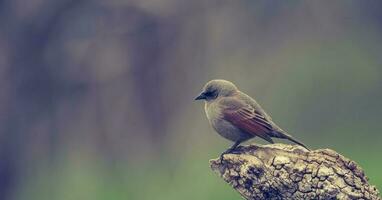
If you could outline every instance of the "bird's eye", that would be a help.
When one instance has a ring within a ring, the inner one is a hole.
[[[213,90],[211,91],[206,91],[204,94],[206,97],[213,98],[217,96],[217,90]]]

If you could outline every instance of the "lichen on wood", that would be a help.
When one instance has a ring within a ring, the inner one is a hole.
[[[215,159],[210,161],[211,167],[217,173],[246,199],[250,200],[255,199],[342,199],[380,199],[379,193],[375,186],[370,185],[366,176],[361,168],[353,161],[348,159],[334,151],[329,149],[322,149],[309,151],[297,145],[275,144],[261,146],[253,145],[238,147],[233,153],[224,155],[222,159]]]

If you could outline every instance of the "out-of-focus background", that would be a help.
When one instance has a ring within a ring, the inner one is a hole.
[[[373,184],[382,189],[381,165],[382,139],[382,1],[244,1],[112,0],[1,0],[0,8],[0,200],[105,200],[110,199],[147,200],[240,199],[239,195],[209,169],[208,160],[216,157],[231,144],[217,135],[207,123],[202,102],[192,101],[206,81],[217,77],[233,81],[238,87],[258,100],[279,125],[312,148],[331,148],[360,163]],[[264,142],[258,139],[250,142]]]

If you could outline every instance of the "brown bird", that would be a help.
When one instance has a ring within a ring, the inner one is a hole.
[[[205,111],[208,119],[213,128],[222,136],[227,139],[234,142],[234,143],[229,149],[222,153],[222,156],[227,153],[231,152],[241,143],[257,136],[271,143],[274,143],[272,138],[280,138],[289,140],[309,150],[304,144],[298,141],[288,134],[273,122],[271,118],[254,99],[237,89],[237,87],[231,82],[224,80],[211,80],[204,86],[201,94],[194,99],[197,100],[205,100]]]

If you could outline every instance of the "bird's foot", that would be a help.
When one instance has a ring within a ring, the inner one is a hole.
[[[220,161],[221,163],[225,154],[229,154],[234,153],[234,150],[236,150],[237,146],[236,147],[227,149],[227,150],[223,152],[220,156]]]

